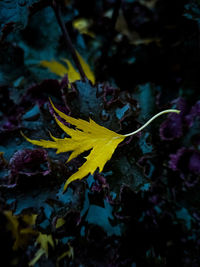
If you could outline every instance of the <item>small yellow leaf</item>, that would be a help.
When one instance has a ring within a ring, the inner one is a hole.
[[[90,27],[91,23],[88,19],[83,18],[79,18],[73,21],[73,27],[78,30],[81,34],[85,34],[88,35],[93,38],[95,37],[95,34],[87,29]]]
[[[65,224],[65,220],[62,218],[58,218],[56,222],[56,229],[61,227]]]
[[[45,252],[41,247],[36,253],[33,259],[29,262],[29,266],[34,266],[36,263],[41,257],[41,256],[45,254]]]
[[[62,60],[67,63],[68,68],[67,71],[69,82],[72,83],[76,81],[81,79],[79,72],[75,70],[75,69],[69,60],[65,59]]]
[[[54,244],[53,240],[52,235],[50,235],[42,234],[40,231],[39,234],[36,240],[36,244],[39,244],[40,246],[40,247],[36,253],[35,254],[33,258],[29,263],[29,266],[34,266],[37,261],[45,254],[47,258],[48,256],[48,247],[49,243],[54,249]]]
[[[119,143],[121,143],[125,138],[125,136],[116,133],[104,127],[97,124],[92,120],[88,122],[84,120],[80,119],[76,119],[69,116],[63,113],[56,108],[50,100],[53,110],[63,119],[68,123],[75,126],[77,128],[75,129],[70,128],[63,124],[55,117],[56,122],[61,128],[64,131],[71,137],[62,139],[54,137],[50,135],[53,141],[45,140],[32,140],[24,136],[26,140],[36,145],[41,146],[45,148],[53,148],[57,149],[57,153],[66,152],[72,152],[68,160],[69,161],[84,152],[91,150],[89,155],[85,158],[86,162],[79,168],[77,172],[72,175],[65,183],[64,190],[66,190],[68,185],[73,181],[84,178],[86,176],[90,173],[93,174],[98,168],[101,173],[106,163],[111,157]]]
[[[74,250],[72,246],[68,243],[69,249],[69,250],[60,255],[57,259],[57,263],[59,263],[59,261],[66,257],[67,255],[69,259],[70,258],[74,259]]]
[[[45,251],[46,256],[48,256],[48,244],[50,244],[54,249],[54,241],[53,243],[52,235],[49,235],[43,234],[40,232],[38,237],[36,241],[39,245],[40,243],[41,248]]]
[[[81,80],[81,77],[78,71],[76,70],[68,59],[62,59],[67,65],[67,67],[63,64],[55,60],[49,61],[44,60],[40,61],[40,65],[43,67],[47,68],[53,73],[54,73],[59,76],[62,77],[66,74],[68,75],[69,82],[72,83],[78,80]],[[78,58],[83,69],[87,78],[94,84],[95,82],[95,77],[90,67],[85,61],[80,54],[76,51]]]

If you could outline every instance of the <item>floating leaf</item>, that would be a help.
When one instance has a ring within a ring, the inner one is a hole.
[[[171,112],[180,113],[176,110],[166,110],[161,112],[157,114],[153,117],[145,124],[140,128],[133,132],[125,135],[118,134],[104,127],[97,124],[91,119],[88,121],[73,118],[65,114],[58,110],[50,100],[52,106],[55,112],[63,119],[68,123],[76,127],[74,129],[70,128],[62,123],[54,116],[57,123],[63,131],[67,133],[70,138],[59,139],[55,137],[50,134],[53,141],[45,140],[32,140],[28,138],[22,134],[26,139],[26,140],[35,145],[41,146],[45,148],[53,148],[57,149],[57,153],[68,152],[72,152],[67,162],[71,160],[84,152],[91,150],[88,156],[84,158],[87,160],[78,170],[78,171],[71,176],[69,178],[66,182],[64,187],[64,191],[66,190],[68,185],[73,181],[84,178],[86,176],[90,173],[93,174],[98,168],[101,173],[106,163],[111,157],[119,143],[120,143],[127,137],[133,135],[137,133],[143,129],[156,118],[161,115],[167,113]]]

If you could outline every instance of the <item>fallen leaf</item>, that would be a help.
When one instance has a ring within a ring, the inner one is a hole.
[[[47,148],[53,148],[57,149],[57,153],[67,152],[72,151],[72,152],[67,162],[68,162],[82,153],[91,150],[89,155],[85,158],[86,162],[79,168],[77,172],[72,175],[66,182],[64,187],[64,191],[66,190],[68,185],[73,181],[84,178],[86,176],[90,173],[93,174],[98,167],[101,173],[106,163],[111,157],[119,143],[121,143],[125,138],[125,136],[116,133],[106,128],[95,123],[91,118],[89,122],[80,119],[76,119],[66,115],[60,111],[55,107],[51,101],[50,101],[53,108],[56,113],[68,123],[75,126],[77,128],[75,129],[70,128],[59,121],[55,115],[56,122],[60,126],[62,130],[66,132],[71,138],[67,138],[61,139],[54,137],[50,134],[53,141],[45,140],[32,140],[23,135],[27,140],[33,144]]]

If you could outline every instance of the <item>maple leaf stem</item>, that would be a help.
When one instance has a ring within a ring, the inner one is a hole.
[[[150,124],[153,120],[162,115],[168,113],[175,113],[179,114],[180,112],[180,110],[172,109],[167,109],[169,110],[165,110],[160,112],[155,115],[149,120],[141,127],[135,131],[124,135],[126,137],[134,135],[142,130]]]
[[[52,4],[52,7],[55,13],[55,15],[57,19],[59,25],[61,29],[66,43],[68,48],[70,51],[72,55],[73,60],[76,65],[83,80],[87,80],[87,78],[81,65],[75,50],[73,45],[72,43],[69,35],[65,24],[62,18],[61,10],[60,5],[57,1],[54,0]]]

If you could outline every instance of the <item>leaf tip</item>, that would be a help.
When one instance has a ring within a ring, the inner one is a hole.
[[[25,136],[25,135],[21,130],[20,133],[24,139],[25,138],[28,142],[29,140],[28,141],[29,138]]]
[[[67,189],[68,189],[68,185],[71,183],[67,181],[69,180],[67,180],[64,186],[62,194],[63,192],[63,194],[66,193]]]
[[[178,114],[180,114],[181,110],[176,110],[175,108],[174,112]]]
[[[54,106],[52,101],[50,97],[48,98],[50,103],[52,107]]]

